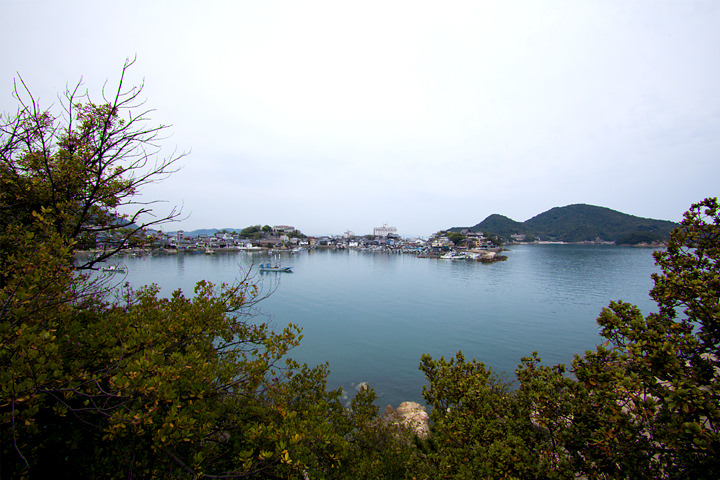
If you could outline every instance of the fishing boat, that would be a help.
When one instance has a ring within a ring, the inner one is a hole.
[[[115,265],[109,265],[111,266],[106,266],[101,268],[101,270],[105,272],[118,273],[123,273],[125,272],[125,268],[121,266]]]
[[[260,264],[259,267],[260,272],[285,272],[292,273],[292,267],[287,266],[283,266],[279,264],[274,264],[266,263],[264,264]]]
[[[453,260],[463,260],[467,259],[466,255],[452,251],[451,251],[439,257],[440,259]]]

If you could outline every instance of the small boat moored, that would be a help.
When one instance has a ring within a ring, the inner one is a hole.
[[[292,267],[285,267],[279,264],[274,264],[267,263],[259,265],[259,272],[283,272],[292,273]]]
[[[111,265],[109,266],[103,267],[102,266],[101,271],[115,273],[123,273],[125,272],[125,268],[121,266],[115,265]]]
[[[468,258],[465,254],[458,253],[453,251],[451,251],[439,257],[440,259],[453,260],[464,260]]]

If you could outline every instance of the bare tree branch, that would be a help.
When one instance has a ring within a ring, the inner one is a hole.
[[[78,243],[77,248],[89,248],[100,240],[110,246],[98,257],[78,265],[78,269],[94,269],[96,264],[142,241],[145,231],[179,218],[183,210],[174,206],[167,214],[148,219],[158,201],[139,201],[136,194],[142,187],[163,180],[178,170],[178,163],[187,153],[174,151],[163,157],[161,144],[170,125],[151,125],[148,120],[153,110],[147,109],[142,95],[144,84],[126,87],[127,73],[135,62],[134,58],[125,60],[116,86],[111,95],[107,95],[107,82],[101,91],[102,103],[96,105],[87,91],[82,92],[82,81],[67,89],[60,101],[61,115],[53,115],[50,110],[43,110],[22,77],[18,76],[13,93],[20,105],[14,116],[3,116],[0,125],[0,161],[7,175],[12,175],[17,183],[30,182],[44,182],[46,187],[36,191],[36,197],[22,196],[22,189],[13,192],[16,207],[19,201],[28,215],[42,206],[54,212],[56,231]],[[128,208],[132,213],[122,215]]]

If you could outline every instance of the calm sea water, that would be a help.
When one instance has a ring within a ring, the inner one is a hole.
[[[521,357],[537,350],[546,364],[569,363],[575,354],[590,349],[601,341],[595,318],[612,299],[635,303],[646,313],[656,310],[647,292],[652,288],[651,274],[657,270],[650,249],[592,245],[531,245],[511,247],[507,261],[491,264],[416,258],[412,256],[346,251],[312,251],[280,257],[281,264],[293,266],[294,273],[256,275],[265,291],[276,288],[270,297],[259,304],[263,320],[268,320],[279,329],[291,322],[303,327],[303,342],[290,356],[311,365],[330,362],[330,387],[342,386],[351,395],[360,382],[368,382],[376,391],[380,407],[408,400],[422,402],[421,394],[424,377],[418,369],[421,354],[450,357],[461,349],[467,358],[476,358],[511,379]],[[178,287],[190,295],[196,281],[206,279],[216,283],[231,282],[252,266],[267,260],[266,256],[237,253],[218,253],[214,255],[188,254],[121,259],[128,270],[127,279],[134,287],[156,282],[167,296]]]

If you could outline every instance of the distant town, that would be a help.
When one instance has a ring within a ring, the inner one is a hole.
[[[455,227],[439,231],[428,238],[404,238],[398,235],[396,227],[386,224],[373,228],[372,234],[358,235],[350,230],[341,235],[307,236],[291,225],[255,225],[240,229],[180,231],[175,232],[143,231],[133,224],[133,231],[142,231],[146,238],[141,247],[133,249],[135,254],[151,253],[156,254],[198,253],[212,254],[219,251],[269,252],[296,252],[313,249],[357,250],[375,252],[414,254],[418,257],[489,262],[505,260],[505,256],[499,254],[503,249],[503,245],[522,243],[591,243],[656,247],[665,243],[671,231],[679,225],[669,221],[640,218],[605,208],[583,204],[576,204],[551,209],[521,223],[495,213],[473,227]],[[85,246],[100,253],[123,248],[124,239],[118,231],[118,237],[97,237],[94,244]]]
[[[385,224],[374,228],[372,234],[357,235],[350,230],[341,235],[327,236],[307,236],[291,225],[262,226],[258,225],[245,228],[241,230],[222,230],[211,233],[196,233],[180,231],[170,233],[156,232],[149,236],[151,251],[158,253],[202,253],[211,254],[222,251],[241,251],[250,252],[273,251],[281,252],[288,251],[293,253],[306,249],[351,249],[363,251],[413,254],[426,258],[459,259],[482,261],[497,261],[506,259],[497,253],[501,251],[501,242],[495,237],[487,237],[481,232],[473,232],[469,230],[462,232],[439,231],[428,239],[416,238],[403,238],[398,235],[396,227]],[[99,244],[101,250],[104,246]]]

